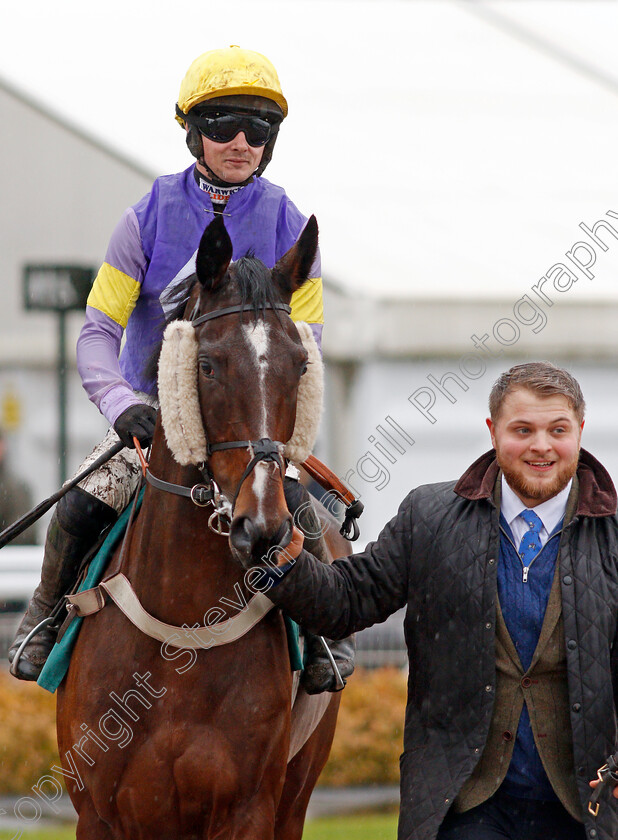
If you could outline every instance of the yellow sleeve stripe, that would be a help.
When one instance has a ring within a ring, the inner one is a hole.
[[[129,276],[104,262],[99,271],[89,295],[87,304],[92,307],[101,311],[117,323],[124,329],[134,308],[140,292],[140,284]]]
[[[324,324],[323,311],[322,278],[319,277],[315,278],[310,278],[300,289],[293,293],[291,300],[291,318],[295,321],[303,321],[309,323]]]

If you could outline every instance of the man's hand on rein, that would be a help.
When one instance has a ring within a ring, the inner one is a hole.
[[[600,779],[595,779],[597,780],[594,780],[589,783],[590,787],[594,789],[595,788],[600,784]],[[613,789],[613,797],[617,799],[618,799],[618,785],[615,785]]]
[[[282,566],[287,564],[296,560],[303,548],[304,540],[304,534],[295,526],[293,526],[292,538],[288,545],[276,552],[275,555],[278,566]]]
[[[121,413],[114,424],[114,429],[123,443],[130,448],[135,448],[133,437],[137,438],[141,446],[146,447],[151,443],[155,428],[157,411],[153,407],[146,404],[134,404]]]

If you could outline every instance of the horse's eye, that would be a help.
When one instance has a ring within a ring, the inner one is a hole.
[[[203,375],[207,377],[212,377],[214,374],[214,370],[211,364],[206,360],[200,361],[200,370]]]
[[[306,373],[308,368],[308,364],[306,363],[304,363],[301,369],[300,374],[302,376]]]

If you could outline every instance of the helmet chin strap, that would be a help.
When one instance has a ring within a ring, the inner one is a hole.
[[[275,128],[270,138],[264,147],[264,151],[259,165],[250,177],[239,183],[232,183],[219,178],[208,166],[204,159],[201,135],[197,127],[189,124],[186,134],[186,143],[189,150],[206,172],[206,176],[213,185],[222,187],[243,186],[247,185],[254,177],[258,177],[262,174],[272,157],[273,152],[279,129],[278,124]]]
[[[208,166],[204,160],[203,154],[198,160],[198,164],[203,168],[204,172],[199,171],[211,183],[215,186],[228,188],[231,187],[242,187],[248,184],[254,178],[254,172],[246,179],[240,182],[229,182],[218,177]]]
[[[203,169],[205,177],[215,186],[224,187],[244,186],[252,180],[254,172],[248,178],[241,182],[229,182],[221,178],[215,174],[205,161],[203,153],[203,146],[200,132],[196,127],[190,125],[187,132],[186,139],[186,143],[189,150]]]

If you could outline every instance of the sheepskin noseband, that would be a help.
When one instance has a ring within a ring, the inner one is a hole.
[[[197,364],[198,344],[192,324],[187,321],[173,321],[165,330],[159,362],[158,385],[161,416],[167,444],[176,461],[183,466],[203,463],[206,459],[206,439],[200,409],[197,384],[198,378]],[[308,355],[307,371],[300,380],[298,391],[295,428],[292,436],[285,446],[284,456],[293,462],[301,463],[310,455],[316,440],[322,411],[323,393],[323,363],[311,327],[305,322],[296,322],[296,327]]]
[[[161,416],[167,443],[176,461],[183,466],[206,462],[206,440],[202,422],[197,389],[197,363],[198,345],[193,327],[189,321],[174,321],[168,325],[165,331],[159,360],[158,387]]]
[[[298,390],[295,427],[292,436],[285,446],[284,454],[290,461],[301,463],[307,459],[312,452],[316,441],[320,423],[323,403],[324,373],[322,359],[314,336],[310,326],[304,322],[296,322],[296,326],[303,344],[308,354],[307,372],[300,379]]]

